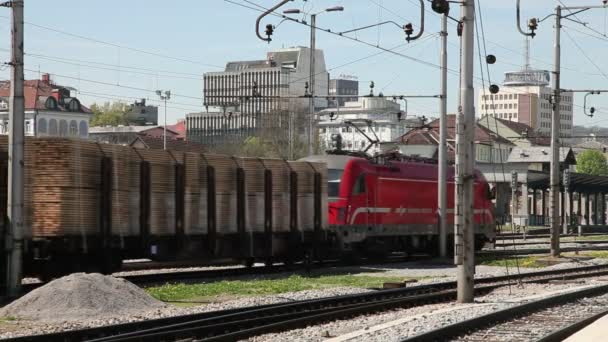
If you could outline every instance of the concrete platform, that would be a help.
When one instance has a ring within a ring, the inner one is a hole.
[[[608,341],[608,314],[588,326],[582,330],[576,333],[565,340],[565,342],[593,342]]]

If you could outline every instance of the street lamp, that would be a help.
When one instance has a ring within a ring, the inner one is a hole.
[[[167,100],[169,100],[171,96],[171,92],[170,90],[164,91],[160,90],[156,90],[156,94],[160,97],[161,101],[164,101],[165,108],[164,115],[163,139],[163,149],[166,150],[167,136]]]
[[[316,39],[315,35],[316,27],[316,16],[325,12],[337,12],[345,10],[343,6],[335,6],[310,15],[311,19],[310,26],[311,30],[310,39],[310,53],[309,68],[310,72],[309,79],[309,102],[308,139],[308,156],[312,155],[314,151],[313,142],[314,112],[314,100],[315,78],[315,61]],[[298,9],[288,9],[282,12],[285,14],[299,14],[303,12]]]

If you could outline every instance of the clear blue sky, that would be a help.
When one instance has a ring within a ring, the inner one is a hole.
[[[38,78],[38,71],[51,73],[57,83],[74,87],[80,91],[79,97],[86,104],[116,100],[132,101],[134,96],[155,100],[154,89],[171,89],[175,95],[169,105],[169,122],[173,122],[187,113],[202,110],[202,74],[207,71],[220,70],[227,61],[264,58],[267,49],[309,44],[309,31],[307,27],[286,21],[278,27],[270,44],[258,40],[254,33],[254,25],[258,12],[220,0],[194,1],[128,0],[81,1],[75,0],[25,0],[26,36],[26,78]],[[367,92],[370,79],[383,93],[436,94],[440,85],[438,68],[387,53],[378,54],[378,49],[319,31],[317,46],[325,51],[326,63],[332,75],[347,74],[359,76],[361,92]],[[563,88],[608,88],[608,38],[600,36],[606,33],[606,10],[601,9],[579,14],[578,18],[589,23],[598,33],[572,22],[565,22],[565,31],[562,37]],[[388,20],[403,24],[410,20],[418,27],[419,9],[416,0],[296,0],[285,7],[317,12],[331,6],[343,5],[345,12],[319,14],[318,25],[336,32]],[[523,38],[515,29],[515,0],[480,0],[488,52],[496,55],[499,61],[489,69],[493,83],[501,83],[505,71],[518,70],[523,63]],[[386,47],[415,58],[435,64],[439,64],[439,17],[428,11],[425,37],[422,41],[405,44],[403,32],[395,26],[389,25],[358,33],[359,39]],[[538,35],[532,42],[532,66],[543,69],[552,68],[553,27],[551,19],[540,24]],[[582,114],[582,107],[575,107],[575,124],[595,124],[608,126],[608,94],[590,98],[599,111],[593,119]],[[523,0],[523,17],[543,17],[553,12],[558,0]],[[0,8],[0,61],[9,61],[9,10]],[[410,113],[432,116],[437,114],[437,100],[413,100],[409,102]],[[451,22],[449,32],[449,63],[451,69],[458,70],[458,43],[455,26]],[[457,76],[449,75],[449,112],[456,111],[458,90]],[[566,5],[601,4],[600,0],[562,0]],[[279,0],[254,0],[267,8]],[[451,15],[458,18],[459,8],[452,3]],[[173,57],[168,58],[131,50],[131,48]],[[262,22],[278,24],[280,19],[269,17]],[[9,76],[7,69],[0,71],[0,78],[5,79]],[[588,56],[584,56],[568,35],[572,37]],[[244,0],[232,0],[245,5],[254,6]],[[576,97],[576,103],[582,106],[582,95]],[[479,60],[474,66],[479,77]]]

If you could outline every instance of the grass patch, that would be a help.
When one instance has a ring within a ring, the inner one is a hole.
[[[573,252],[567,253],[563,255],[567,257],[585,256],[589,257],[596,258],[608,259],[608,251],[580,251],[578,255]]]
[[[228,297],[257,296],[299,291],[337,287],[353,287],[362,288],[381,287],[384,282],[404,281],[405,277],[381,277],[371,276],[341,275],[310,277],[306,277],[299,275],[293,275],[287,278],[277,279],[247,280],[229,280],[210,283],[196,284],[167,284],[162,286],[147,288],[146,291],[155,298],[165,301],[175,301],[186,300],[209,301],[215,298]]]
[[[515,257],[507,258],[496,258],[492,257],[480,258],[477,264],[480,265],[506,267],[504,266],[513,267],[536,268],[546,266],[538,262],[541,257],[533,256],[529,256],[525,257],[513,258]]]
[[[608,243],[608,235],[591,235],[587,236],[583,236],[574,238],[575,237],[570,237],[562,238],[562,241],[574,242],[575,241],[607,241]]]
[[[6,325],[10,323],[11,322],[17,321],[17,318],[12,316],[3,316],[5,317],[0,317],[0,325]]]

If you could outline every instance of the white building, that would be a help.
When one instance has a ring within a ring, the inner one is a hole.
[[[268,113],[279,110],[285,110],[304,113],[309,111],[309,100],[304,98],[300,99],[288,98],[281,99],[278,97],[295,97],[307,94],[306,85],[309,81],[310,69],[310,49],[306,47],[294,47],[268,52],[266,59],[262,60],[228,62],[224,72],[209,72],[204,74],[204,105],[208,107],[232,108],[237,112],[246,114]],[[326,69],[323,51],[318,49],[315,52],[315,95],[328,95],[329,74]],[[327,99],[315,99],[315,108],[327,108]],[[262,97],[256,99],[256,94]]]
[[[477,112],[482,117],[487,115],[515,122],[523,123],[530,126],[541,135],[550,135],[551,131],[552,103],[553,89],[549,86],[550,76],[549,71],[527,69],[522,71],[506,73],[505,81],[499,92],[493,95],[487,91],[481,90],[478,97]],[[560,108],[560,134],[563,138],[572,136],[573,122],[573,96],[571,92],[562,93]]]
[[[342,149],[354,151],[363,150],[370,144],[364,133],[373,139],[377,137],[380,142],[393,142],[408,131],[411,127],[411,120],[407,120],[398,103],[379,97],[360,97],[357,102],[346,102],[344,107],[330,108],[318,112],[320,120],[318,124],[320,141],[327,147],[331,146],[331,138],[333,134],[340,134],[342,138]],[[369,149],[368,153],[373,154],[381,151],[380,146],[376,145]],[[363,120],[371,120],[370,128]],[[352,127],[354,123],[363,133]],[[398,113],[402,114],[402,120],[399,119]],[[346,124],[352,120],[353,124]],[[333,115],[333,119],[329,116]]]
[[[25,80],[24,85],[25,115],[25,136],[55,136],[88,138],[89,122],[92,114],[89,109],[82,105],[78,99],[72,96],[69,88],[53,84],[49,74],[43,74],[41,80]],[[10,91],[10,81],[0,82],[0,134],[8,134],[8,99]]]

